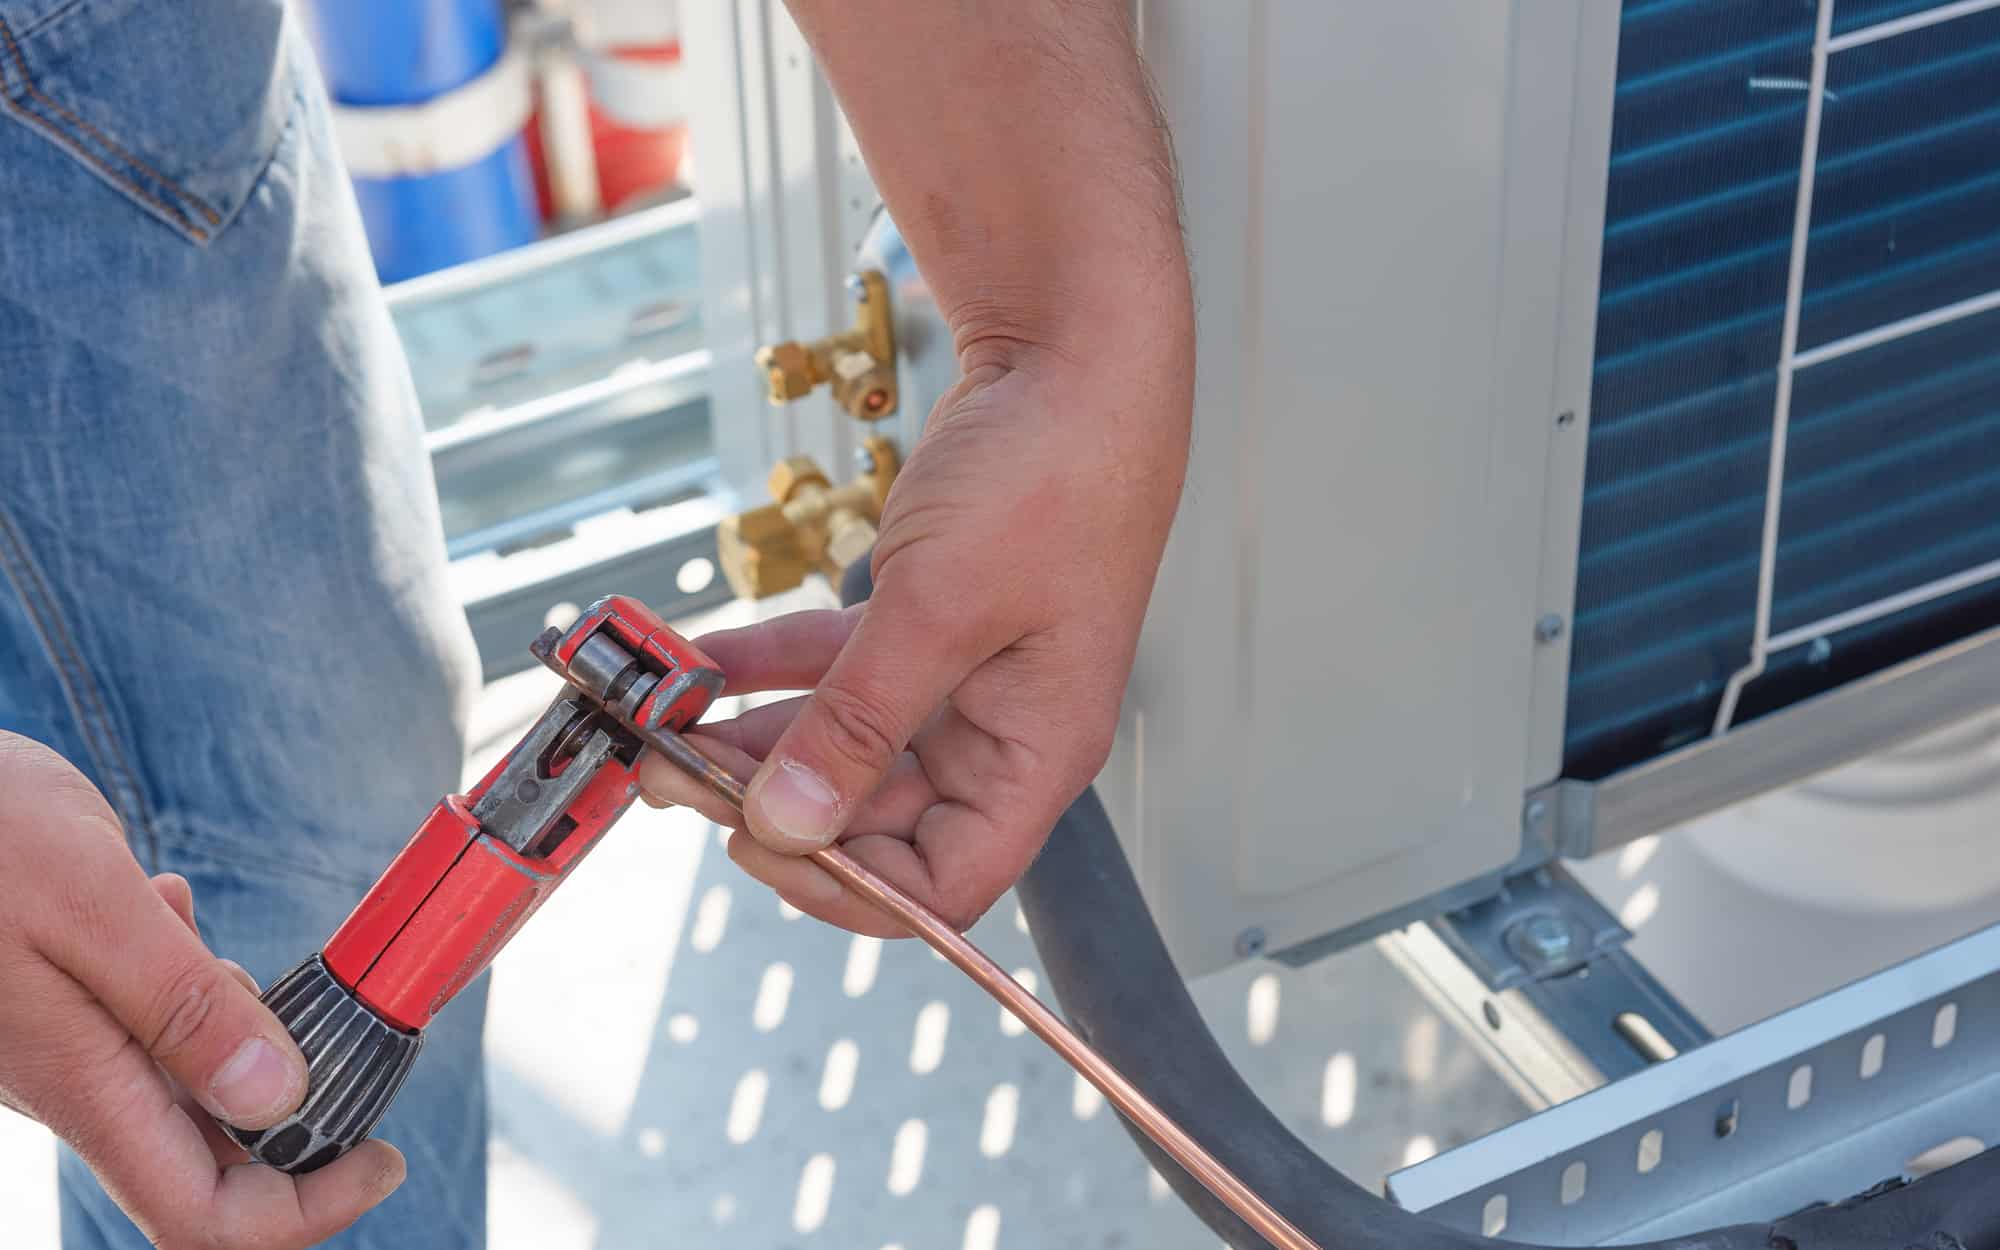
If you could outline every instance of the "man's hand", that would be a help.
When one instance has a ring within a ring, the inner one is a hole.
[[[952,330],[963,381],[941,400],[888,498],[873,559],[874,593],[864,610],[800,614],[699,640],[739,692],[812,688],[812,695],[706,728],[698,744],[750,780],[745,833],[731,839],[731,856],[802,910],[865,933],[900,932],[800,855],[841,837],[853,855],[962,926],[972,923],[1026,868],[1055,820],[1103,765],[1185,469],[1192,402],[1192,308],[1170,156],[1133,42],[1126,0],[1029,0],[1009,5],[906,4],[891,0],[790,0],[795,15],[826,68],[879,186]],[[656,799],[693,805],[725,823],[743,823],[660,760],[648,761],[641,781]]]
[[[340,1231],[394,1190],[405,1175],[402,1157],[388,1145],[370,1141],[320,1172],[297,1179],[253,1163],[216,1128],[217,1118],[251,1130],[272,1125],[299,1105],[307,1080],[302,1056],[243,970],[212,955],[196,935],[192,895],[186,880],[166,873],[149,881],[130,855],[113,813],[87,781],[58,756],[25,739],[0,732],[0,1001],[0,1100],[45,1124],[74,1147],[126,1213],[163,1250],[290,1250],[317,1244]]]

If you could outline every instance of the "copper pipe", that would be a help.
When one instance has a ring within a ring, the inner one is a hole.
[[[1067,1026],[1053,1011],[932,910],[832,845],[808,856],[839,882],[889,915],[971,978],[1097,1089],[1127,1118],[1259,1234],[1281,1250],[1318,1250],[1317,1246],[1230,1171]],[[627,724],[645,743],[740,812],[745,802],[745,785],[678,735]]]

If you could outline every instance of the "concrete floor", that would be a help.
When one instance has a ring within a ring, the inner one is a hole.
[[[631,1246],[973,1250],[1026,1246],[1208,1248],[1218,1244],[1151,1172],[1098,1097],[958,973],[918,944],[857,939],[790,911],[730,864],[714,829],[688,812],[639,808],[605,842],[496,963],[488,1035],[494,1129],[490,1210],[492,1250],[620,1250]],[[1373,1185],[1389,1170],[1520,1117],[1520,1104],[1370,947],[1299,970],[1248,965],[1198,981],[1194,996],[1249,1082],[1307,1142],[1349,1175]],[[0,1112],[0,1189],[6,1190],[10,1250],[54,1247],[53,1149],[41,1129]],[[479,710],[468,772],[476,773],[546,701],[553,679],[536,672],[490,686]],[[1040,971],[1018,909],[1008,898],[974,930],[983,947],[1032,987]]]

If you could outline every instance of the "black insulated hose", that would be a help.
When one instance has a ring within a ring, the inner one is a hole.
[[[1089,789],[1060,818],[1042,852],[1016,887],[1034,942],[1062,1011],[1085,1040],[1271,1205],[1325,1250],[1497,1250],[1519,1244],[1475,1236],[1403,1210],[1345,1178],[1285,1127],[1233,1068],[1202,1019],[1164,944],[1100,799]],[[1635,1250],[2000,1250],[2000,1149],[1926,1177],[1763,1225],[1734,1226],[1655,1243]],[[1270,1250],[1266,1243],[1152,1142],[1126,1126],[1141,1150],[1187,1206],[1236,1250]],[[866,600],[871,586],[867,558],[850,567],[841,587],[844,604]]]

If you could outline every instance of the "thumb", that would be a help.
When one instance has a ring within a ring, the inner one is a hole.
[[[167,900],[141,874],[127,871],[101,879],[93,903],[40,943],[46,956],[88,990],[164,1070],[216,1118],[246,1129],[268,1128],[300,1103],[308,1080],[303,1056],[280,1022],[226,964],[208,950]]]
[[[936,611],[902,584],[883,581],[838,655],[749,783],[744,810],[749,831],[759,842],[783,854],[806,854],[828,845],[842,832],[855,809],[874,789],[916,732],[944,700],[986,656],[966,629],[938,620]]]

